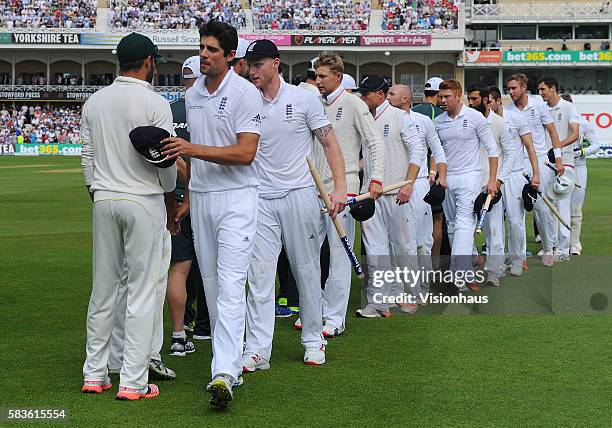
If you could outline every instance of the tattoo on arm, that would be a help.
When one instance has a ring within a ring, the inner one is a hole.
[[[322,143],[326,140],[327,136],[333,131],[333,128],[331,124],[329,124],[314,130],[314,133],[318,140]]]

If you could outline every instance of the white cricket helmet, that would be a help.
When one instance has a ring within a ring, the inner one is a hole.
[[[571,194],[574,189],[575,185],[575,176],[573,168],[565,168],[563,175],[555,177],[550,183],[546,190],[546,194],[550,200],[561,200],[567,197]]]

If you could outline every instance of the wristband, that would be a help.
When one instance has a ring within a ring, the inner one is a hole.
[[[377,180],[373,180],[373,178],[370,182],[370,184],[375,183],[373,184],[377,184],[381,186],[382,186],[382,182],[381,182]]]
[[[562,156],[562,150],[559,148],[554,148],[553,151],[555,158],[561,158]]]

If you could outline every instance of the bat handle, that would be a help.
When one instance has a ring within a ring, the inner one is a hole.
[[[347,236],[345,236],[340,238],[346,253],[350,260],[356,275],[360,278],[364,278],[364,274],[361,266],[357,258],[351,245],[348,240]]]

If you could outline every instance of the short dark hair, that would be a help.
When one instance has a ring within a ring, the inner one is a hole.
[[[572,98],[570,94],[565,94],[561,95],[561,98],[568,102],[573,103],[573,102]]]
[[[424,96],[427,97],[432,97],[438,94],[439,91],[429,90],[425,90],[424,92]]]
[[[126,63],[121,63],[119,64],[120,72],[123,73],[134,70],[138,70],[143,67],[144,63],[149,57],[137,60]]]
[[[471,85],[468,87],[467,92],[468,94],[472,92],[479,92],[480,98],[489,97],[489,88],[484,85],[480,83],[476,83]]]
[[[213,37],[217,39],[221,48],[224,50],[224,56],[228,56],[231,51],[235,51],[238,46],[238,34],[236,28],[228,24],[215,19],[203,24],[199,31],[200,39],[204,37]]]
[[[491,99],[498,100],[500,100],[502,97],[500,89],[494,86],[492,86],[488,88],[489,94]]]
[[[542,83],[544,83],[547,87],[552,88],[554,87],[557,92],[558,90],[558,83],[554,77],[550,76],[543,76],[538,80],[537,84],[538,86]]]

